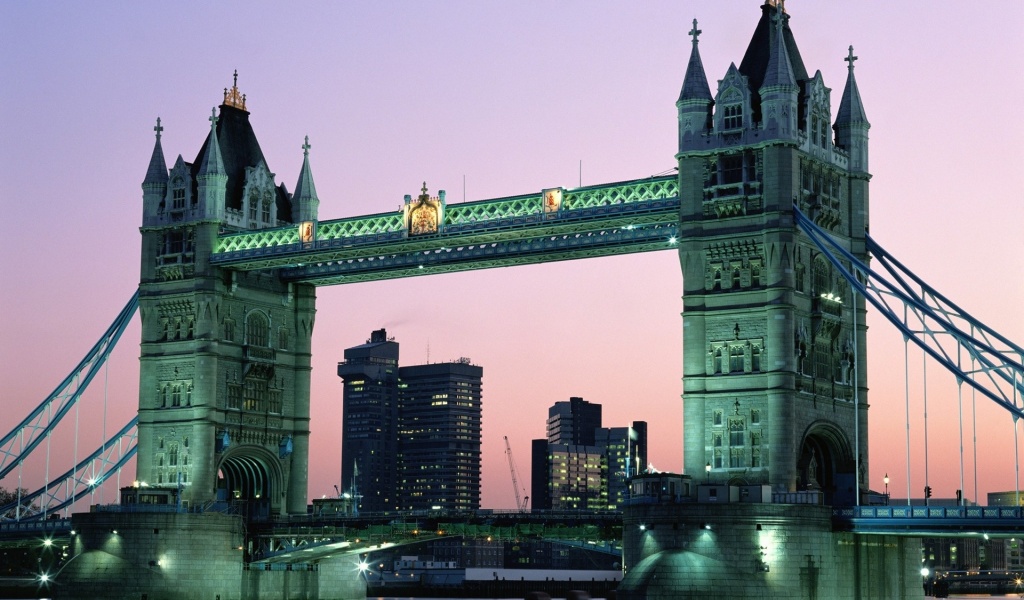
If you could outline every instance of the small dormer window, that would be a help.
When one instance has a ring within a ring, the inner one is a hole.
[[[172,210],[179,210],[184,209],[185,205],[185,189],[182,187],[173,189],[172,194]]]
[[[271,218],[271,206],[269,194],[267,195],[262,203],[262,210],[261,212],[262,222],[269,225]]]

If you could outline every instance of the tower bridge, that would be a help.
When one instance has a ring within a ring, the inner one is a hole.
[[[267,166],[236,79],[210,117],[210,132],[192,162],[165,160],[160,120],[143,188],[142,257],[137,303],[142,322],[137,425],[117,434],[136,440],[136,479],[149,485],[125,496],[139,503],[173,498],[174,508],[76,515],[84,526],[67,573],[90,584],[65,593],[98,594],[104,583],[95,578],[111,555],[131,564],[120,539],[137,551],[156,552],[160,530],[176,532],[172,548],[188,546],[187,532],[217,547],[208,564],[231,572],[244,550],[243,523],[288,522],[306,514],[309,463],[311,342],[316,312],[316,287],[660,250],[677,251],[684,285],[682,321],[685,498],[700,500],[632,506],[623,517],[624,597],[679,597],[719,591],[727,578],[736,597],[814,594],[833,596],[856,588],[862,597],[915,597],[917,546],[908,536],[977,527],[1014,531],[1021,511],[934,513],[860,507],[870,492],[865,310],[869,302],[955,375],[1018,418],[1024,382],[1023,349],[987,328],[918,280],[893,272],[897,285],[874,287],[869,259],[891,262],[867,233],[869,221],[869,125],[854,74],[855,55],[850,47],[844,88],[836,111],[820,71],[809,75],[782,4],[768,1],[739,66],[731,65],[712,93],[700,54],[697,20],[678,101],[677,173],[578,188],[552,187],[514,196],[448,205],[444,191],[407,196],[397,212],[321,220],[307,142],[295,190],[290,193]],[[1,443],[5,473],[53,427],[76,397],[77,377],[71,377]],[[806,492],[824,504],[713,502],[738,488],[762,490],[765,496]],[[103,479],[125,462],[101,451],[87,460],[104,462]],[[70,503],[88,493],[81,464],[66,477],[77,482]],[[308,589],[344,579],[338,570],[302,582]],[[92,374],[110,336],[78,368]],[[244,520],[203,509],[226,504],[246,516]],[[906,310],[930,324],[918,328],[907,323]],[[967,368],[959,362],[963,351],[982,366]],[[863,535],[888,535],[882,543],[864,542]],[[275,580],[266,593],[280,591],[288,581]],[[167,584],[147,571],[147,585]],[[339,593],[359,595],[349,580]]]

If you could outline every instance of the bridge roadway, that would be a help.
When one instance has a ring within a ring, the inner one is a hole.
[[[615,551],[620,548],[622,536],[622,513],[618,511],[514,511],[482,510],[456,513],[437,511],[391,512],[353,516],[335,515],[304,515],[251,521],[247,527],[250,542],[249,561],[256,569],[277,563],[286,564],[307,563],[338,554],[364,553],[395,546],[417,544],[447,536],[500,540],[541,539],[575,542],[600,551]],[[862,534],[882,534],[912,537],[949,537],[986,536],[992,538],[1006,538],[1024,535],[1024,507],[966,506],[953,507],[906,505],[880,506],[856,506],[833,508],[833,530]],[[0,546],[19,546],[45,539],[66,543],[73,534],[71,519],[51,519],[0,522]]]
[[[299,225],[221,235],[210,259],[211,264],[238,270],[280,269],[280,277],[289,281],[328,285],[621,254],[672,249],[677,241],[680,203],[676,175],[672,175],[570,189],[556,188],[533,194],[455,204],[444,206],[436,233],[414,235],[407,232],[407,210],[312,223],[314,234],[304,242]]]
[[[532,511],[528,512],[489,510],[463,512],[425,511],[375,513],[356,516],[328,515],[291,516],[249,523],[248,534],[252,543],[251,562],[268,564],[279,563],[304,563],[340,553],[364,553],[396,546],[418,544],[444,537],[465,537],[492,540],[542,539],[576,542],[600,551],[621,552],[622,526],[622,513],[618,511]]]

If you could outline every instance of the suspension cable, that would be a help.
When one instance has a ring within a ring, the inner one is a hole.
[[[852,285],[850,286],[852,299],[853,325],[853,342],[854,380],[853,384],[854,390],[854,421],[855,443],[855,469],[857,481],[855,506],[860,506],[861,502],[861,470],[860,472],[861,463],[859,421],[860,423],[859,402],[859,393],[858,361],[857,339],[858,335],[857,322],[857,310],[856,291]]]
[[[911,503],[911,426],[909,404],[909,338],[905,333],[903,337],[904,345],[904,369],[906,420],[906,466],[907,476],[906,480],[907,490],[907,501],[908,507]],[[908,318],[906,304],[904,307],[904,326]]]

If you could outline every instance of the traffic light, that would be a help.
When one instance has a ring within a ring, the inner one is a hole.
[[[932,496],[932,488],[929,486],[925,486],[924,491],[926,500]]]
[[[958,506],[962,505],[962,492],[959,488],[956,492],[957,504]]]

